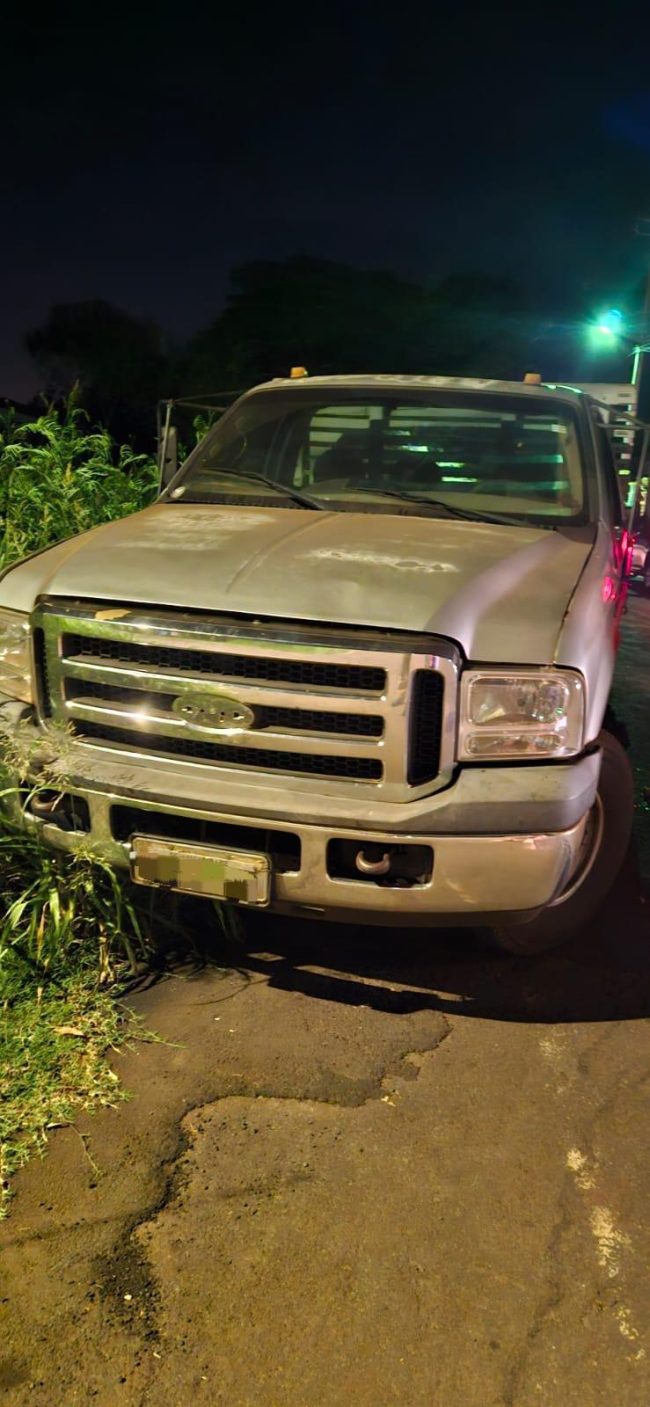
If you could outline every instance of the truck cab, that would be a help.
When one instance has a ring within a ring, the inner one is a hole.
[[[370,375],[281,379],[248,391],[212,428],[148,509],[51,548],[8,570],[0,582],[0,718],[4,731],[53,756],[61,777],[47,810],[38,802],[22,814],[55,847],[91,847],[140,881],[294,915],[408,926],[487,925],[508,950],[532,953],[562,940],[589,919],[614,881],[629,841],[633,806],[630,768],[609,708],[627,561],[620,497],[606,432],[590,399],[576,390],[477,379]]]

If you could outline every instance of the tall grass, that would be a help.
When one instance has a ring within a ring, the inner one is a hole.
[[[19,816],[25,789],[63,784],[35,771],[35,760],[15,733],[0,738],[0,1216],[12,1174],[34,1150],[44,1149],[50,1127],[73,1121],[78,1110],[112,1102],[120,1097],[118,1083],[105,1054],[125,1037],[126,1024],[110,989],[118,978],[138,970],[146,959],[148,944],[131,890],[101,857],[83,849],[72,854],[52,852],[43,843],[37,828],[25,828]],[[91,427],[85,413],[73,400],[60,414],[51,409],[25,424],[11,411],[0,412],[0,570],[54,543],[141,508],[156,495],[157,475],[154,460],[115,443],[105,431]]]
[[[114,981],[146,958],[146,942],[130,894],[122,886],[113,870],[90,853],[64,854],[47,850],[36,831],[25,831],[5,817],[0,824],[0,888],[6,908],[0,919],[0,1218],[9,1192],[9,1179],[34,1151],[44,1151],[50,1127],[73,1122],[80,1109],[115,1103],[123,1094],[106,1058],[107,1051],[120,1045],[126,1034],[125,1016],[115,999]]]
[[[124,884],[111,866],[89,848],[77,848],[72,852],[53,850],[43,843],[39,829],[5,812],[0,823],[0,890],[5,908],[0,918],[0,992],[5,1002],[20,994],[36,976],[40,983],[51,981],[56,985],[70,969],[82,970],[100,985],[113,982],[119,975],[135,973],[147,954],[147,943],[130,887]]]
[[[154,459],[134,452],[129,446],[116,446],[107,432],[91,426],[84,410],[72,398],[60,413],[51,408],[27,423],[21,423],[13,410],[0,411],[0,570],[20,558],[89,529],[99,523],[127,515],[146,505],[155,495],[158,478]]]

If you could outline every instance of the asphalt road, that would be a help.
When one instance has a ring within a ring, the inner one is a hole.
[[[190,1402],[248,1407],[386,1407],[604,1407],[647,1407],[650,1403],[650,1176],[648,1106],[650,1074],[650,808],[640,800],[650,781],[650,600],[630,602],[618,683],[619,705],[629,724],[639,789],[637,845],[615,894],[589,931],[559,953],[529,962],[492,954],[472,935],[344,930],[257,920],[225,956],[231,970],[184,971],[139,995],[133,1005],[168,1044],[138,1046],[114,1058],[133,1100],[54,1136],[48,1158],[22,1174],[11,1217],[1,1233],[3,1280],[0,1292],[0,1385],[6,1405],[172,1407]]]

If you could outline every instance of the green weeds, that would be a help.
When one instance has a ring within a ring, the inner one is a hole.
[[[71,399],[62,414],[49,409],[29,423],[20,423],[12,410],[0,412],[0,571],[14,561],[105,522],[139,510],[154,498],[157,487],[157,471],[153,458],[133,452],[128,446],[116,447],[107,431],[90,427],[86,413]]]
[[[0,739],[3,772],[0,783],[0,1216],[7,1203],[11,1176],[33,1152],[45,1149],[49,1129],[73,1121],[80,1110],[114,1103],[123,1096],[106,1054],[125,1040],[129,1024],[117,999],[122,981],[146,966],[151,945],[135,906],[133,891],[103,859],[82,848],[70,853],[48,850],[35,826],[24,826],[25,787],[61,786],[61,777],[48,770],[47,753],[29,757],[15,731]],[[155,461],[126,447],[117,448],[107,433],[90,427],[85,413],[72,401],[61,415],[50,409],[28,423],[21,423],[11,410],[0,413],[0,571],[19,559],[104,522],[138,510],[155,496],[157,481]],[[58,739],[52,751],[65,766],[65,739]]]

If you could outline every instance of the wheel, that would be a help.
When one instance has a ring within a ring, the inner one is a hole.
[[[608,732],[602,732],[598,741],[602,751],[601,771],[596,799],[588,818],[576,868],[567,886],[548,908],[528,923],[498,924],[491,933],[499,947],[507,951],[524,955],[544,952],[569,939],[593,916],[608,893],[617,877],[629,845],[633,818],[634,790],[632,770],[622,743]]]
[[[649,548],[645,561],[643,577],[643,586],[646,594],[650,595],[650,550]]]

